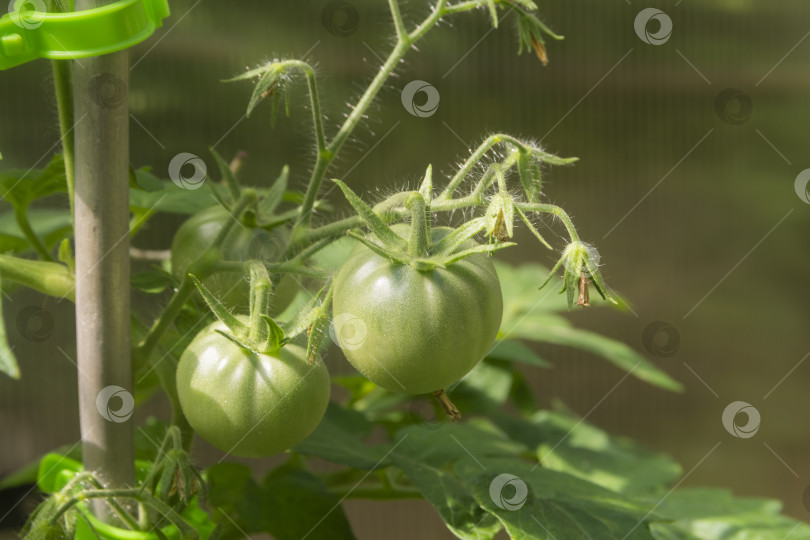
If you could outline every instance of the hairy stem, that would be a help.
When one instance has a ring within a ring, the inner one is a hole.
[[[525,212],[548,213],[558,218],[565,226],[572,242],[579,242],[580,239],[572,221],[566,212],[560,207],[552,204],[532,203],[516,203],[516,207]]]

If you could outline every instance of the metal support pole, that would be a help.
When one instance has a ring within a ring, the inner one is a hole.
[[[74,61],[75,174],[76,311],[80,422],[85,470],[94,472],[106,487],[134,486],[134,457],[132,411],[134,407],[129,328],[129,221],[128,52],[121,52]],[[106,0],[76,0],[75,9],[79,11],[110,3]],[[109,520],[108,506],[101,502],[95,506],[96,515]]]

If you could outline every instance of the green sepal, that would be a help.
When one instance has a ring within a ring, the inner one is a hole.
[[[408,250],[408,242],[395,233],[374,211],[371,207],[367,204],[352,190],[342,181],[335,179],[334,181],[340,188],[343,192],[347,200],[381,242],[390,250],[404,252]]]
[[[515,207],[511,196],[507,192],[503,191],[493,196],[485,214],[486,224],[486,234],[489,236],[498,236],[500,232],[499,229],[503,227],[508,238],[512,238],[514,229],[514,213]]]
[[[238,182],[229,165],[213,147],[209,147],[209,150],[215,159],[221,176],[225,181],[227,187],[232,201],[237,201],[240,197],[241,191],[241,187]]]
[[[271,216],[283,199],[283,196],[287,189],[289,173],[289,167],[285,164],[279,175],[267,192],[258,203],[257,209],[259,221],[262,224],[263,218]]]
[[[536,200],[539,190],[535,184],[532,174],[532,165],[534,161],[531,154],[527,151],[520,150],[517,165],[520,179],[528,201],[533,202]]]
[[[445,265],[450,265],[469,256],[481,253],[490,253],[509,247],[517,245],[515,242],[503,242],[502,243],[477,245],[477,246],[458,252],[444,258],[439,259],[437,262]]]
[[[221,191],[223,188],[215,182],[206,182],[206,185],[208,185],[214,198],[220,206],[228,210],[232,209],[231,208],[232,204],[227,201],[225,195]]]
[[[433,186],[432,179],[432,165],[429,164],[426,170],[424,178],[418,190],[424,199],[428,208],[429,208],[432,197]]]
[[[325,309],[328,309],[328,303],[331,299],[331,284],[322,288],[301,308],[297,317],[291,324],[287,325],[287,333],[288,339],[292,339],[303,333],[315,323]],[[323,303],[319,304],[320,299],[326,290],[328,293]]]
[[[554,155],[533,147],[532,149],[532,153],[537,160],[550,165],[568,165],[576,162],[580,159],[576,157],[565,158]]]
[[[469,221],[454,230],[433,246],[432,252],[438,255],[449,255],[457,249],[466,241],[485,229],[487,222],[487,217],[480,217]]]
[[[235,344],[247,352],[260,356],[263,354],[262,352],[253,347],[239,339],[235,336],[228,332],[218,329],[215,331]]]
[[[495,0],[486,0],[491,20],[492,27],[497,29],[498,25],[498,17],[495,2]]]
[[[267,339],[262,351],[268,354],[276,352],[288,341],[285,337],[284,330],[268,315],[262,314],[261,318],[265,323],[267,327]]]
[[[549,249],[553,249],[551,245],[541,236],[539,232],[534,226],[525,214],[519,207],[515,207],[516,212],[520,218],[529,229],[532,233],[544,246]]]
[[[197,277],[192,274],[187,274],[187,276],[194,284],[213,313],[235,336],[242,337],[247,336],[249,330],[247,326],[230,312]]]
[[[366,237],[353,231],[349,231],[348,235],[363,243],[367,247],[377,254],[394,262],[405,264],[409,264],[411,259],[404,252],[392,250],[384,246],[377,244]]]
[[[252,112],[261,100],[271,94],[275,97],[280,92],[273,86],[280,85],[283,80],[284,69],[279,67],[279,64],[274,62],[253,70],[250,70],[238,76],[222,81],[225,82],[231,82],[251,79],[256,76],[261,76],[255,87],[248,104],[246,115],[248,118]]]
[[[75,274],[75,262],[69,239],[65,237],[60,243],[58,251],[58,260],[63,263],[67,267],[71,274]]]

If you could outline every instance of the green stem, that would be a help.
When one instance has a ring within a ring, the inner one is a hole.
[[[439,200],[445,200],[450,199],[453,193],[488,151],[498,144],[505,142],[511,143],[520,149],[524,149],[525,145],[517,139],[511,136],[504,134],[495,134],[488,137],[469,157],[458,172],[454,176],[442,192],[437,198]]]
[[[271,302],[272,286],[267,270],[262,262],[255,262],[251,267],[250,273],[251,277],[250,285],[251,289],[250,299],[248,340],[253,341],[265,341],[267,338],[267,324],[262,316],[268,314]]]
[[[54,89],[56,98],[61,139],[66,178],[67,190],[72,220],[73,215],[75,178],[74,173],[74,138],[73,134],[74,120],[73,74],[72,69],[73,62],[69,60],[52,60],[51,63],[54,80]],[[72,11],[72,5],[64,6],[59,1],[49,0],[47,11],[53,13]]]
[[[295,229],[307,228],[310,226],[313,207],[327,170],[346,141],[356,127],[383,86],[386,80],[393,72],[408,49],[444,16],[448,14],[446,10],[446,0],[438,0],[431,14],[409,34],[400,35],[396,45],[333,139],[327,144],[325,153],[320,151],[310,179],[304,201],[301,206],[299,221]],[[468,11],[482,5],[483,1],[479,1],[452,12]],[[395,16],[395,24],[402,26],[400,30],[404,32],[404,25],[401,21],[401,16]],[[398,14],[398,8],[395,1],[391,0],[392,12]]]
[[[401,41],[404,37],[408,35],[407,30],[405,27],[404,22],[401,15],[399,6],[397,0],[389,0],[389,5],[391,13],[394,23],[398,39]]]
[[[552,204],[532,203],[516,203],[516,207],[525,212],[548,213],[558,218],[565,226],[572,242],[579,242],[580,239],[572,221],[566,212],[560,207]]]
[[[16,221],[19,227],[28,241],[43,261],[53,262],[53,258],[32,229],[29,221],[27,217],[26,209],[15,205],[14,212]]]
[[[429,243],[425,199],[418,193],[412,193],[407,200],[406,206],[411,212],[411,220],[410,235],[408,249],[409,255],[416,258],[424,257],[428,254]]]

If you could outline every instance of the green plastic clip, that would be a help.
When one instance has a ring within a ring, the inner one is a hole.
[[[126,49],[147,39],[170,13],[168,0],[121,0],[115,3],[88,10],[64,13],[47,13],[42,0],[15,0],[12,11],[0,18],[0,69],[7,69],[38,58],[61,59],[74,59],[101,55]]]

